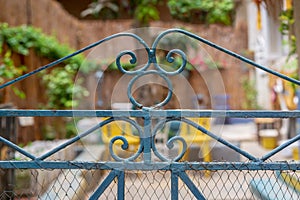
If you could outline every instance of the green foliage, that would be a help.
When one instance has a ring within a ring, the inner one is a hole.
[[[12,59],[11,58],[12,53],[11,50],[7,50],[2,57],[0,56],[0,84],[4,83],[6,79],[12,79],[16,77],[21,75],[25,70],[26,72],[26,66],[21,65],[21,66],[16,67]],[[23,99],[25,98],[25,93],[21,91],[14,87],[12,87],[14,93],[19,97]],[[3,45],[4,39],[0,33],[0,54],[1,56],[1,54],[3,50]],[[1,25],[0,23],[0,27],[1,29]]]
[[[157,8],[158,0],[136,0],[135,2],[136,8],[134,14],[135,19],[136,19],[143,25],[148,25],[150,21],[155,20],[159,20],[159,12]]]
[[[187,21],[191,21],[196,18],[198,20],[203,23],[211,24],[214,23],[219,23],[227,25],[231,25],[231,17],[233,12],[234,4],[234,0],[183,0],[179,1],[175,0],[168,0],[168,6],[170,10],[172,16],[177,19]]]
[[[279,18],[281,23],[279,29],[280,32],[284,35],[288,35],[289,37],[288,46],[289,44],[290,49],[289,56],[290,56],[296,53],[296,39],[295,35],[291,33],[291,28],[293,25],[295,21],[295,20],[293,17],[293,9],[291,8],[286,10],[281,13]]]
[[[51,73],[45,74],[42,76],[44,82],[45,82],[47,87],[48,105],[51,108],[71,108],[73,105],[77,107],[78,103],[75,99],[79,99],[83,96],[87,96],[89,94],[88,93],[85,88],[81,87],[80,84],[78,84],[74,85],[74,80],[75,72],[71,65],[67,65],[63,68],[57,68],[52,70]]]
[[[258,109],[260,108],[257,101],[257,90],[255,88],[255,82],[248,79],[244,79],[242,82],[242,86],[246,96],[245,97],[246,99],[243,104],[243,109]]]
[[[23,66],[14,66],[11,56],[11,51],[12,51],[25,56],[29,54],[29,49],[33,49],[40,56],[53,60],[61,58],[68,55],[74,51],[66,45],[60,44],[55,37],[45,35],[39,29],[29,26],[10,27],[6,24],[0,24],[0,50],[5,43],[9,49],[5,54],[0,66],[0,74],[2,79],[12,79],[22,74],[27,69]],[[74,79],[76,74],[84,59],[83,55],[79,55],[69,59],[64,63],[64,67],[55,68],[48,73],[49,74],[41,73],[44,75],[43,79],[46,88],[46,92],[49,96],[48,101],[48,106],[52,108],[70,108],[72,105],[72,95],[73,91],[79,98],[87,93],[85,89],[79,86],[74,86]]]
[[[25,66],[21,66],[17,67],[15,66],[13,61],[11,58],[11,51],[9,50],[7,51],[6,51],[2,59],[0,58],[0,83],[4,83],[6,79],[11,79],[22,74],[22,72],[26,70],[26,68]]]
[[[215,23],[219,23],[227,25],[231,24],[234,8],[234,0],[168,0],[167,2],[169,9],[167,12],[170,12],[173,18],[189,22],[193,21],[210,24]],[[105,19],[110,18],[118,18],[119,11],[124,10],[130,16],[137,20],[140,24],[142,26],[148,25],[150,21],[159,20],[160,16],[158,9],[158,5],[164,1],[160,0],[137,0],[121,1],[121,3],[113,0],[94,0],[87,9],[82,12],[82,16],[91,15],[97,18]]]

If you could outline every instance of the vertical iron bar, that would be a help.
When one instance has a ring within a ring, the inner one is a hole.
[[[144,118],[144,137],[143,135],[144,139],[144,162],[146,163],[150,163],[151,161],[151,143],[152,139],[151,132],[151,119],[149,115]]]
[[[118,176],[118,195],[117,199],[120,200],[124,200],[125,196],[125,173],[124,171],[120,171],[119,175]]]
[[[178,200],[178,191],[179,193],[178,186],[178,174],[173,171],[171,171],[171,199],[174,200]]]

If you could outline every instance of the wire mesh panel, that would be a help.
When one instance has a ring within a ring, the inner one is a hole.
[[[206,199],[217,199],[221,200],[230,199],[300,199],[299,186],[299,172],[286,170],[279,171],[265,170],[225,170],[211,171],[209,177],[200,171],[190,171],[186,172],[192,181]],[[5,191],[1,193],[1,199],[71,199],[89,199],[94,192],[107,176],[110,171],[92,170],[74,170],[67,169],[63,170],[16,170],[16,184],[13,191]],[[125,176],[125,188],[124,192],[125,199],[171,199],[171,171],[159,170],[157,171],[126,171]],[[118,197],[117,190],[117,179],[116,177],[98,199],[115,199]],[[184,182],[180,180],[178,186],[178,199],[196,199],[193,194]]]

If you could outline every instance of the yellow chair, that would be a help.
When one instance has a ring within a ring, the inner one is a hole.
[[[113,145],[113,150],[115,154],[119,156],[123,153],[127,153],[126,156],[120,156],[123,157],[127,157],[128,155],[136,152],[138,148],[140,143],[140,139],[139,136],[135,136],[133,133],[132,126],[130,123],[123,121],[113,121],[101,127],[102,139],[103,143],[107,146],[106,149],[106,154],[105,158],[109,159],[109,144],[112,139],[117,136],[124,136],[128,142],[128,149],[124,151],[121,147],[124,141],[120,140],[116,140]],[[104,120],[108,118],[106,118],[101,119]]]
[[[204,162],[211,162],[210,145],[211,138],[207,135],[201,132],[201,131],[186,123],[182,122],[181,124],[180,131],[180,136],[182,136],[185,140],[188,146],[186,151],[182,159],[183,160],[188,160],[190,152],[190,151],[189,147],[194,144],[199,145],[201,150]],[[205,128],[205,129],[210,130],[210,119],[208,118],[187,118],[190,120],[200,125]]]

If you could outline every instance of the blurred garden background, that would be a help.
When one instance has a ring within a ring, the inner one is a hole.
[[[0,0],[0,84],[4,84],[13,79],[36,70],[106,37],[122,32],[130,32],[140,36],[150,46],[161,31],[172,28],[183,29],[278,72],[299,80],[299,65],[300,39],[300,1],[284,0],[127,0]],[[169,103],[158,109],[237,110],[298,110],[300,93],[296,85],[285,81],[193,39],[177,34],[171,34],[161,40],[156,52],[156,60],[163,69],[175,71],[182,63],[182,57],[171,51],[175,49],[180,49],[186,53],[188,63],[180,76],[171,77],[173,88],[173,95]],[[120,110],[140,109],[130,103],[127,94],[129,79],[119,71],[115,59],[123,49],[130,50],[137,55],[137,62],[130,63],[130,56],[120,58],[123,68],[130,71],[143,66],[149,61],[145,50],[130,40],[124,38],[92,50],[88,50],[38,74],[24,79],[0,90],[0,109],[50,109],[54,114],[56,110]],[[126,118],[126,123],[115,123],[114,119],[95,117],[85,118],[77,117],[0,117],[0,136],[37,156],[42,155],[80,133],[84,132],[103,121],[108,124],[96,130],[88,137],[80,139],[49,158],[50,160],[75,161],[112,161],[109,145],[116,135],[125,135],[130,147],[128,151],[119,147],[121,143],[116,142],[113,147],[116,154],[133,155],[141,145],[138,125],[133,126],[135,120],[141,125],[142,117]],[[254,156],[253,163],[283,142],[295,136],[299,128],[297,119],[254,118],[250,115],[243,118],[202,118],[186,118],[192,123],[202,126],[236,147],[244,150]],[[103,175],[101,170],[92,170],[91,175],[85,171],[50,170],[52,175],[46,169],[36,173],[30,170],[1,169],[0,179],[0,196],[9,199],[9,194],[32,197],[65,197],[69,195],[82,199],[95,189]],[[174,120],[161,125],[162,117],[152,117],[152,126],[149,148],[173,158],[183,148],[176,143],[174,148],[165,148],[173,136],[180,135],[187,143],[187,150],[180,161],[206,161],[250,162],[248,158],[225,146],[200,131]],[[250,182],[259,174],[255,170],[251,173],[221,172],[205,171],[197,179],[199,187],[205,184],[204,193],[208,196],[232,199],[242,197],[253,198],[256,191],[251,189]],[[149,78],[152,82],[135,86],[132,96],[144,106],[149,107],[163,101],[170,91],[167,84],[162,84],[164,76],[156,75]],[[277,160],[299,160],[299,146],[296,142],[271,158]],[[25,160],[24,156],[1,142],[0,147],[0,160]],[[142,191],[136,178],[145,181],[137,172],[135,180],[130,172],[127,178],[132,185],[137,184],[136,190],[144,195],[149,186],[153,187],[152,175]],[[157,187],[153,191],[163,194],[170,181],[158,181]],[[221,190],[215,193],[216,184],[221,181]],[[167,57],[171,52],[175,62],[168,62]],[[266,174],[267,180],[275,178],[275,174]],[[156,180],[163,180],[171,175],[165,174]],[[114,195],[113,190],[108,190],[106,195]],[[228,174],[235,175],[233,181],[228,178]],[[299,186],[297,172],[293,172]],[[154,130],[153,127],[158,124],[162,126]]]
[[[276,2],[269,0],[236,0],[204,1],[142,0],[109,1],[73,0],[48,0],[34,1],[30,0],[12,1],[0,0],[0,43],[1,51],[0,64],[1,83],[33,70],[107,36],[116,33],[141,27],[182,28],[266,66],[294,77],[298,77],[298,70],[296,52],[297,21],[295,20],[292,4],[298,4],[288,0]],[[190,109],[195,108],[193,101],[199,97],[205,99],[205,109],[217,109],[217,98],[225,99],[227,109],[296,109],[297,105],[295,86],[280,81],[264,72],[208,47],[201,46],[211,57],[207,57],[196,53],[189,58],[190,65],[186,77],[196,95],[187,97],[184,106],[179,107]],[[38,76],[31,77],[1,91],[1,102],[22,109],[40,108],[59,109],[79,108],[90,109],[112,109],[112,91],[122,74],[116,69],[115,64],[103,60],[92,66],[82,65],[87,56],[88,52],[71,59],[59,66],[42,73]],[[63,138],[77,134],[72,125],[63,128],[70,118],[64,122],[51,119],[45,125],[44,120],[35,117],[33,125],[22,129],[27,134],[20,134],[18,139],[22,144],[32,140]],[[91,89],[100,82],[96,75],[98,69],[105,69],[101,82],[102,90],[97,90],[98,94],[91,94]],[[208,84],[206,80],[215,80],[216,74],[220,74],[226,90],[220,90],[217,81]],[[78,73],[85,78],[84,84],[73,84]],[[167,109],[178,108],[178,103],[175,98]],[[157,96],[164,91],[156,90],[150,92],[151,97]],[[120,102],[125,101],[127,95],[119,95]],[[180,88],[180,95],[185,95],[185,88]],[[54,127],[47,126],[51,123],[58,123]],[[105,52],[101,52],[103,57],[108,56]],[[279,102],[281,96],[286,100]],[[75,101],[81,98],[85,101]]]

